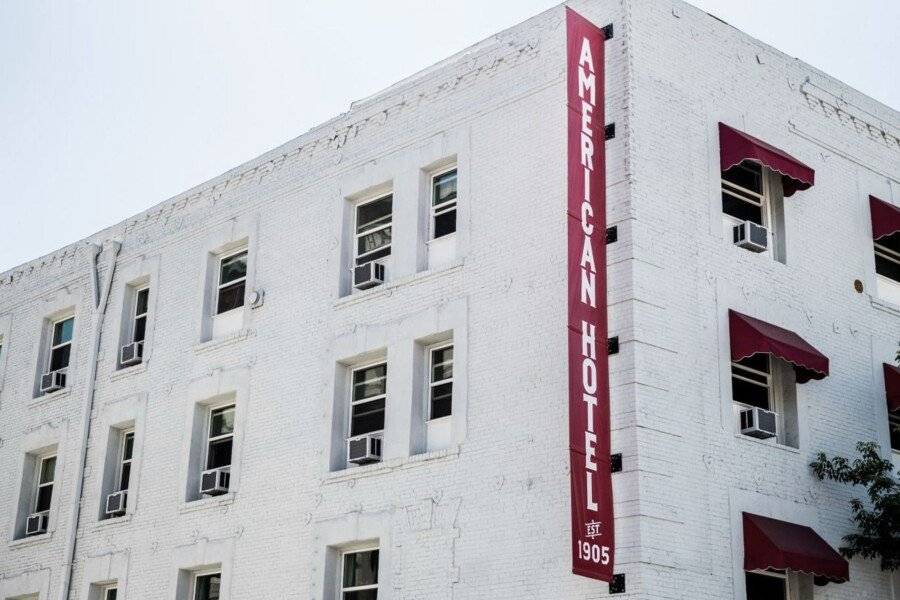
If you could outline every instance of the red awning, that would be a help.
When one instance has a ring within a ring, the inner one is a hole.
[[[888,410],[891,414],[900,411],[900,368],[886,363],[883,365],[884,371],[885,388]]]
[[[783,521],[743,512],[744,566],[745,571],[764,570],[788,570],[812,574],[820,585],[830,582],[843,583],[849,579],[849,563],[811,528]]]
[[[781,174],[783,182],[783,195],[787,197],[792,195],[798,190],[806,190],[814,184],[814,170],[785,152],[741,131],[732,128],[720,122],[719,127],[720,154],[721,168],[723,172],[744,161],[749,160],[757,162],[768,168]]]
[[[900,207],[881,200],[873,196],[869,196],[871,217],[873,234],[873,239],[877,240],[883,237],[888,236],[900,231]]]
[[[820,380],[829,374],[829,359],[795,333],[729,309],[729,323],[732,360],[736,362],[758,353],[768,353],[778,357],[792,364],[795,370],[797,383],[805,383],[812,379]]]

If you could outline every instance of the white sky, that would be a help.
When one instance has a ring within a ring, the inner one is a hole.
[[[175,195],[288,140],[347,109],[352,100],[363,98],[484,38],[557,4],[558,0],[453,0],[305,1],[157,0],[153,2],[2,0],[0,10],[0,272],[64,246]],[[831,74],[892,107],[900,109],[900,0],[693,0],[696,5],[760,39]]]

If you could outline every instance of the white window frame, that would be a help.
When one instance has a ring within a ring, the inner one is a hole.
[[[357,202],[354,206],[353,241],[353,260],[351,270],[356,267],[367,264],[373,260],[383,260],[392,254],[392,241],[376,249],[367,251],[361,255],[359,253],[359,242],[360,238],[385,229],[393,227],[394,206],[393,199],[393,191],[365,200]],[[361,207],[384,199],[391,196],[391,209],[390,218],[386,223],[360,233],[359,230],[359,211]],[[388,255],[377,259],[367,260],[362,263],[357,262],[368,255],[384,250],[385,248],[389,249]]]
[[[352,440],[353,434],[353,425],[354,407],[359,404],[363,404],[383,399],[385,404],[384,411],[386,420],[387,414],[387,405],[388,399],[387,388],[388,366],[386,360],[382,359],[354,367],[350,370],[349,395],[349,404],[347,430],[347,438]],[[354,400],[354,376],[356,372],[364,370],[381,365],[385,366],[384,386],[385,388],[385,393],[358,400]],[[384,428],[380,430],[368,432],[360,435],[372,435],[383,434]]]
[[[761,211],[762,226],[766,228],[770,241],[775,238],[774,221],[772,213],[770,170],[763,165],[759,164],[762,192],[759,193],[740,186],[721,177],[721,191],[738,200],[759,207]],[[733,226],[744,222],[722,210],[723,222],[731,225],[725,233],[727,238],[731,240]],[[769,243],[766,252],[771,253],[774,243]]]
[[[341,558],[338,577],[339,580],[337,600],[343,600],[345,593],[350,592],[376,590],[376,597],[379,588],[381,564],[381,555],[379,546],[371,546],[344,550],[341,554]],[[356,554],[373,551],[379,551],[379,572],[376,572],[376,583],[366,585],[344,588],[343,577],[346,557],[351,554]]]
[[[247,274],[249,270],[249,249],[245,246],[231,252],[221,254],[217,256],[217,272],[216,279],[217,283],[215,291],[215,306],[213,315],[216,316],[237,310],[243,308],[246,302],[246,288]],[[245,297],[242,301],[241,305],[224,312],[219,312],[219,307],[220,293],[223,288],[235,286],[243,281],[245,288]],[[245,275],[230,281],[226,283],[222,283],[222,268],[225,261],[241,254],[246,254],[247,256]]]
[[[458,228],[458,209],[459,183],[459,174],[457,164],[432,174],[430,181],[430,229],[429,240],[441,239],[435,237],[436,230],[435,223],[437,217],[451,210],[456,211],[456,228],[453,233],[440,237],[446,237],[449,235],[455,235]],[[454,171],[456,172],[457,191],[457,195],[451,200],[446,201],[439,205],[434,205],[435,195],[435,179]]]
[[[234,441],[234,430],[236,427],[236,404],[225,404],[221,406],[210,407],[207,418],[206,443],[204,447],[203,464],[202,472],[210,469],[208,461],[209,459],[209,452],[211,445],[215,442],[230,438],[232,446],[232,463],[228,464],[228,469],[233,463]],[[212,436],[212,423],[213,415],[218,412],[223,412],[229,409],[235,413],[234,421],[235,425],[230,433]],[[216,467],[220,469],[226,467]]]
[[[133,473],[133,468],[129,474],[129,485],[126,489],[121,487],[121,480],[125,465],[133,466],[134,456],[134,442],[135,430],[131,428],[122,431],[120,435],[120,446],[118,455],[119,459],[117,463],[116,478],[116,491],[126,491],[130,490],[131,480]],[[126,442],[129,435],[132,439],[132,454],[131,458],[125,459]]]
[[[768,402],[768,406],[765,410],[773,411],[775,403],[774,394],[774,389],[772,373],[773,365],[773,357],[768,356],[769,371],[768,373],[751,368],[734,361],[731,362],[731,371],[730,375],[732,379],[736,378],[740,380],[760,387],[764,387],[767,391]],[[736,368],[753,374],[765,378],[766,381],[765,385],[751,378],[734,373]],[[732,398],[734,403],[739,405],[744,408],[755,408],[753,405],[747,404],[734,399],[734,395],[732,390]]]
[[[131,335],[130,335],[132,343],[136,342],[135,338],[138,318],[139,320],[142,316],[145,321],[145,339],[140,341],[146,341],[147,324],[149,319],[149,312],[150,300],[149,296],[150,292],[150,285],[145,285],[134,289],[134,306],[131,325]],[[147,302],[146,311],[142,313],[138,313],[139,301],[139,295],[145,291],[147,292]]]
[[[72,360],[72,352],[71,348],[74,338],[74,315],[70,315],[52,322],[50,329],[49,349],[46,361],[46,373],[50,373],[54,351],[62,348],[66,346],[70,346],[68,365],[59,371],[67,372]],[[69,320],[73,320],[72,334],[72,338],[66,342],[54,345],[55,331],[57,325]]]
[[[434,370],[434,352],[444,349],[454,347],[454,342],[452,340],[444,342],[437,343],[425,348],[428,355],[428,369],[426,375],[426,412],[429,421],[434,420],[432,413],[433,404],[432,399],[433,388],[446,383],[454,383],[456,368],[455,361],[456,355],[455,348],[453,358],[450,362],[453,368],[454,376],[444,379],[436,381],[432,379]],[[451,418],[453,414],[453,409],[452,404],[454,395],[451,391],[451,413],[440,419]]]
[[[199,578],[214,575],[218,575],[220,580],[220,591],[221,593],[222,572],[221,568],[216,568],[198,571],[191,572],[191,581],[189,597],[190,600],[196,600],[196,595],[198,591],[197,582]]]
[[[32,505],[32,514],[47,512],[48,514],[52,507],[56,474],[59,467],[58,454],[47,454],[36,458],[38,462],[34,484],[34,495]],[[50,506],[43,510],[39,511],[38,508],[39,497],[41,488],[51,487],[51,497]],[[53,480],[49,482],[41,483],[41,478],[43,471],[44,463],[51,459],[55,459]]]
[[[876,278],[876,285],[878,296],[891,302],[900,305],[900,281],[879,273],[876,270],[875,274]],[[896,252],[876,241],[874,243],[874,253],[877,259],[879,257],[894,263],[900,264],[900,253]]]
[[[785,600],[797,600],[795,589],[791,582],[791,578],[788,573],[783,573],[760,570],[754,570],[750,571],[746,571],[749,573],[781,579],[785,582]],[[746,589],[745,591],[745,599],[746,597]]]
[[[112,585],[105,586],[102,590],[102,600],[109,600],[110,596],[110,592],[115,591],[116,593],[116,600],[118,600],[118,594],[117,596],[118,588],[118,584],[110,584]]]

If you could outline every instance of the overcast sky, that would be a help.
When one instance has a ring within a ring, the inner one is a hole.
[[[150,207],[282,143],[347,109],[351,101],[367,96],[474,43],[558,3],[554,0],[393,0],[337,2],[330,0],[235,1],[157,0],[153,2],[0,0],[0,271],[45,254]],[[694,4],[791,55],[799,57],[894,108],[899,108],[900,0],[695,0]]]

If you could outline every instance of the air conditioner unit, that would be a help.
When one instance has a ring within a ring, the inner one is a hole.
[[[142,361],[143,351],[143,341],[136,341],[122,347],[120,353],[120,365],[127,366],[137,364]]]
[[[384,283],[385,277],[385,265],[377,261],[372,261],[353,268],[353,287],[361,290],[370,288]]]
[[[48,524],[48,511],[44,511],[29,515],[26,521],[26,528],[25,532],[26,536],[38,535],[46,532]]]
[[[741,433],[748,436],[763,439],[771,438],[776,436],[777,429],[776,424],[776,413],[756,407],[741,410],[740,417],[740,421]]]
[[[754,252],[763,252],[767,250],[768,234],[766,228],[751,221],[746,221],[738,225],[735,225],[733,229],[733,240],[735,245]]]
[[[106,514],[110,516],[119,515],[123,514],[126,510],[127,496],[127,490],[122,490],[120,491],[114,492],[108,495],[106,499]]]
[[[201,474],[200,489],[200,494],[210,496],[221,495],[228,492],[230,479],[230,467],[220,467],[205,471]]]
[[[347,459],[349,463],[360,465],[368,464],[381,461],[382,457],[382,433],[370,433],[348,439]]]
[[[65,370],[57,370],[42,374],[40,382],[40,391],[43,393],[53,392],[64,388],[66,384],[66,374]]]

